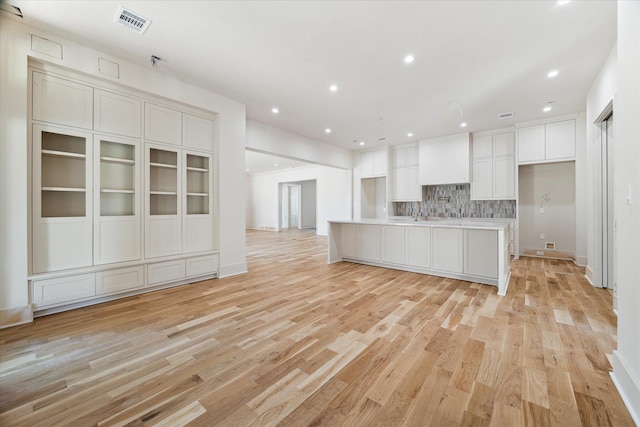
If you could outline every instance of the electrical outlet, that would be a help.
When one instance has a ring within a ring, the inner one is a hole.
[[[542,214],[544,214],[544,207],[540,207],[539,209],[539,213]]]
[[[544,256],[544,251],[536,251],[536,254],[539,256]]]
[[[543,240],[545,239],[545,235],[544,233],[540,233],[540,239]]]

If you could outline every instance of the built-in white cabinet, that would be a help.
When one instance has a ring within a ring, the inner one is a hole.
[[[372,261],[378,261],[380,258],[380,225],[373,225],[361,224],[359,227],[359,257],[362,259]]]
[[[369,151],[361,152],[359,161],[360,175],[361,178],[366,178],[386,176],[388,171],[388,152],[385,148],[381,150]]]
[[[471,200],[502,200],[515,199],[515,134],[511,131],[491,134],[474,135],[472,145],[472,167]]]
[[[145,218],[145,257],[150,258],[180,254],[182,250],[182,175],[182,154],[181,149],[158,145],[146,144],[146,168],[145,181],[146,185]]]
[[[422,189],[419,181],[418,148],[417,144],[411,144],[413,145],[397,147],[392,150],[392,201],[417,201],[422,200]]]
[[[380,259],[382,262],[396,264],[405,264],[405,227],[401,227],[390,225],[380,225]]]
[[[142,103],[139,99],[103,90],[94,89],[94,130],[101,132],[110,133],[135,138],[141,138],[141,133]]]
[[[156,104],[145,102],[144,138],[148,141],[150,141],[175,145],[181,145],[182,141],[182,113],[177,110]]]
[[[76,75],[63,70],[56,72],[30,64],[31,189],[32,199],[30,214],[32,220],[30,271],[32,301],[36,310],[59,309],[65,305],[90,304],[113,295],[143,291],[148,287],[189,282],[192,277],[217,277],[219,262],[215,241],[215,186],[214,151],[216,131],[215,120],[197,114],[197,110],[147,100],[138,93]]]
[[[359,258],[359,224],[346,224],[341,224],[341,243],[342,255],[346,258]]]
[[[33,125],[32,133],[33,151],[33,170],[32,231],[33,235],[32,256],[32,270],[36,273],[88,266],[92,264],[92,168],[92,154],[93,146],[91,134],[80,130],[39,125]]]
[[[551,161],[563,161],[575,159],[576,128],[576,123],[575,119],[566,120],[520,127],[518,130],[518,164],[537,163]]]
[[[498,247],[498,233],[492,230],[470,229],[464,229],[464,260],[463,273],[469,275],[485,277],[495,279],[498,277],[498,258],[499,254]]]
[[[33,120],[86,129],[93,129],[93,87],[84,84],[34,71],[32,75],[32,116]]]
[[[142,216],[141,211],[141,149],[139,140],[134,140],[95,134],[94,139],[94,232],[93,260],[95,265],[110,263],[138,260],[142,258],[141,241]]]
[[[427,269],[431,268],[432,234],[432,229],[428,227],[413,227],[405,226],[404,229],[405,240],[404,263],[409,266]]]
[[[183,192],[183,253],[207,251],[213,250],[213,199],[211,190],[213,183],[213,158],[210,154],[183,150],[184,177],[182,181],[184,185]]]
[[[463,229],[457,228],[433,228],[433,269],[436,270],[451,273],[463,273],[463,259],[464,255],[463,246]]]
[[[188,148],[205,151],[213,151],[214,131],[214,121],[190,114],[182,113],[182,125],[183,135],[182,140],[183,146]]]
[[[436,138],[427,139],[419,141],[419,185],[433,185],[466,183],[470,182],[470,133],[459,134]]]

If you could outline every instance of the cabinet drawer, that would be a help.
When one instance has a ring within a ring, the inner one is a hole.
[[[191,277],[203,275],[218,274],[218,264],[219,264],[217,255],[211,255],[209,256],[204,256],[200,257],[190,258],[186,260],[186,276]]]
[[[143,266],[134,267],[100,272],[96,273],[96,295],[102,295],[134,289],[144,286],[144,271]]]
[[[185,278],[185,260],[178,260],[172,261],[151,264],[147,266],[147,284],[150,285],[158,284],[168,282]]]
[[[60,304],[68,303],[95,296],[95,275],[91,273],[81,275],[71,276],[52,279],[38,280],[33,281],[33,303],[38,308]]]

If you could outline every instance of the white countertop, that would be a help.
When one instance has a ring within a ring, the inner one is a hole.
[[[373,224],[384,225],[415,226],[446,228],[486,229],[500,230],[509,228],[510,224],[508,219],[456,218],[421,219],[416,221],[411,217],[394,217],[386,219],[371,219],[347,220],[328,220],[329,223]]]

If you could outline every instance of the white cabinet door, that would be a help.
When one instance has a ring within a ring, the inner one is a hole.
[[[92,227],[93,211],[92,160],[93,146],[91,134],[83,131],[58,128],[50,126],[33,125],[33,183],[32,216],[33,249],[32,266],[34,273],[39,273],[79,267],[91,266],[93,258],[93,236]]]
[[[359,162],[360,174],[361,178],[373,177],[373,152],[361,152],[360,155]]]
[[[473,137],[472,147],[473,159],[484,158],[493,156],[493,139],[491,135],[483,135],[485,136]]]
[[[219,259],[218,255],[208,255],[204,256],[186,259],[186,276],[189,277],[217,274],[218,273]]]
[[[494,199],[515,199],[515,164],[513,156],[506,156],[493,159],[493,187],[492,191]]]
[[[445,228],[435,227],[433,230],[433,269],[445,272],[454,273],[463,273],[463,229],[451,228]]]
[[[185,259],[180,260],[170,261],[151,264],[147,265],[147,284],[152,285],[169,282],[185,278],[186,274],[186,268]]]
[[[408,183],[407,182],[407,167],[400,167],[398,168],[394,168],[392,174],[392,201],[403,201],[407,200],[407,194],[406,192]]]
[[[372,167],[372,171],[374,176],[386,176],[388,169],[388,156],[386,150],[379,150],[373,152],[372,163],[373,161]]]
[[[397,148],[392,150],[392,166],[393,168],[404,167],[406,166],[406,149],[404,148]]]
[[[141,245],[142,209],[142,181],[141,176],[142,155],[139,141],[103,135],[94,135],[94,142],[94,237],[94,264],[102,264],[127,261],[140,260],[142,255]]]
[[[515,149],[515,137],[513,132],[506,132],[508,133],[497,134],[492,136],[493,148],[493,156],[513,156]]]
[[[564,121],[546,124],[546,160],[555,160],[575,158],[575,120]]]
[[[405,228],[405,264],[410,266],[431,269],[431,237],[432,229],[429,227],[412,227],[406,226]]]
[[[524,127],[518,129],[518,162],[521,163],[541,161],[545,160],[545,125],[536,125]]]
[[[69,303],[95,296],[95,274],[91,273],[89,274],[77,275],[51,279],[37,280],[33,282],[33,302],[36,308],[42,308],[44,307]]]
[[[417,165],[411,166],[406,166],[406,200],[413,201],[422,201],[422,188],[419,182],[419,169]]]
[[[387,225],[382,225],[380,228],[380,261],[396,264],[405,264],[405,259],[404,253],[405,247],[405,227],[401,226]]]
[[[341,238],[342,256],[348,258],[359,258],[359,224],[341,224]]]
[[[141,138],[141,132],[142,102],[138,99],[97,89],[95,89],[94,100],[94,130],[102,132],[106,132],[136,138]]]
[[[418,166],[419,162],[418,146],[419,145],[415,144],[413,146],[407,147],[405,149],[405,158],[406,166]]]
[[[88,86],[34,71],[32,75],[32,115],[34,120],[60,124],[87,129],[93,129],[93,88]]]
[[[214,121],[184,113],[183,114],[183,146],[190,148],[212,152],[213,151],[214,131]]]
[[[144,133],[146,140],[177,145],[181,145],[182,133],[182,112],[155,104],[145,103],[145,128]]]
[[[498,231],[494,230],[464,229],[464,267],[463,272],[466,274],[496,279],[498,278]]]
[[[379,235],[380,233],[380,225],[366,225],[360,225],[359,248],[360,258],[365,260],[374,261],[379,261],[380,257],[379,243],[380,239]]]
[[[212,156],[208,154],[183,150],[183,197],[183,253],[213,250],[214,245],[213,226],[213,195],[211,191],[213,187],[213,165]]]
[[[473,160],[473,175],[471,187],[471,199],[491,199],[493,196],[493,161],[491,157],[487,158]]]
[[[96,295],[105,295],[132,290],[144,287],[144,266],[134,266],[136,267],[123,268],[114,270],[110,270],[96,273]]]

